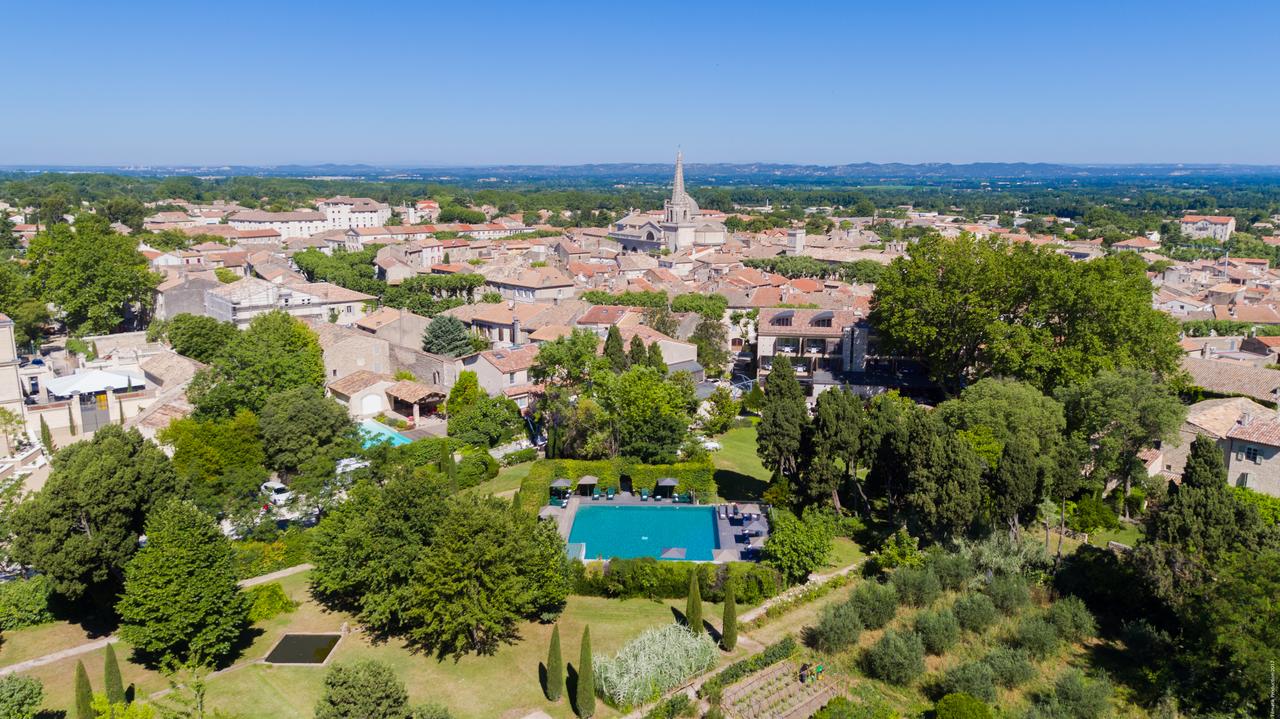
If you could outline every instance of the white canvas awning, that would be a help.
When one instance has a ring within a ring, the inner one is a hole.
[[[129,389],[141,390],[146,388],[145,375],[135,370],[112,370],[90,369],[74,374],[55,378],[45,382],[45,387],[50,394],[62,397],[68,397],[74,394],[93,394],[110,390],[117,391]]]

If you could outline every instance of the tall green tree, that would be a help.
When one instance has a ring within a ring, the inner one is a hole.
[[[213,520],[190,502],[172,499],[154,509],[146,524],[147,543],[128,564],[124,591],[116,607],[121,619],[120,635],[140,653],[158,663],[201,664],[219,661],[228,656],[247,623],[248,605],[238,586],[232,547]]]
[[[325,676],[323,693],[315,708],[315,719],[406,719],[410,716],[407,692],[403,683],[395,675],[391,667],[381,661],[365,660],[351,663],[339,663],[330,667]]]
[[[542,344],[530,370],[530,377],[536,381],[571,387],[579,387],[586,383],[595,369],[607,365],[610,361],[597,355],[599,341],[595,334],[585,329],[574,329],[571,334]]]
[[[1165,376],[1178,369],[1177,323],[1151,306],[1151,285],[1146,276],[1146,264],[1135,253],[1122,253],[1090,262],[1074,262],[1050,248],[1011,244],[998,236],[980,238],[964,233],[954,240],[928,234],[913,245],[910,255],[895,260],[877,283],[871,315],[886,349],[922,358],[935,379],[953,391],[978,378],[997,374],[1026,380],[1046,392],[1087,379],[1101,370],[1129,367]]]
[[[1006,523],[1011,534],[1016,538],[1020,537],[1022,523],[1034,519],[1039,503],[1045,492],[1045,474],[1040,459],[1029,444],[1019,441],[1004,445],[997,468],[988,471],[987,500],[994,520]]]
[[[514,401],[505,396],[490,397],[481,395],[473,406],[463,411],[451,413],[447,423],[449,436],[470,444],[485,447],[493,447],[518,435],[524,427],[521,411]]]
[[[213,361],[221,351],[235,340],[239,332],[233,324],[219,321],[212,317],[182,313],[175,316],[166,323],[165,335],[175,352],[207,364]]]
[[[126,702],[125,690],[116,654],[112,644],[108,643],[104,651],[104,692],[110,704],[120,704]]]
[[[620,373],[626,370],[630,364],[624,349],[622,337],[616,325],[611,325],[608,330],[604,344],[603,353],[615,373]]]
[[[687,627],[697,635],[703,632],[702,620],[702,603],[698,572],[690,570],[689,575],[690,579],[687,597],[685,617]]]
[[[172,448],[173,467],[179,478],[189,490],[190,496],[202,510],[212,514],[242,511],[252,507],[260,507],[260,484],[268,478],[267,459],[258,417],[246,409],[241,409],[231,419],[205,419],[190,417],[175,420],[157,434],[157,440]]]
[[[774,509],[770,515],[770,534],[764,545],[763,554],[764,562],[778,570],[789,584],[796,584],[806,580],[811,572],[824,565],[830,552],[834,533],[834,526],[824,515],[812,510],[805,511],[803,519],[784,509]]]
[[[727,333],[726,327],[720,317],[703,317],[690,337],[690,341],[697,346],[697,361],[713,376],[721,376],[729,360]]]
[[[298,386],[271,396],[263,406],[260,421],[264,446],[271,467],[285,473],[295,473],[324,452],[352,453],[358,450],[355,427],[345,407],[313,386]]]
[[[150,271],[146,258],[138,252],[135,240],[112,231],[106,218],[90,214],[81,214],[73,226],[63,223],[53,225],[32,239],[26,256],[31,262],[32,276],[42,299],[56,305],[69,329],[78,334],[115,332],[124,327],[126,321],[144,313],[151,307],[153,291],[161,276]]]
[[[592,653],[590,639],[589,626],[584,628],[581,644],[576,691],[575,711],[581,719],[590,719],[595,713],[595,685]]]
[[[737,622],[736,589],[734,580],[730,579],[725,583],[721,638],[721,646],[724,651],[733,651],[737,642]]]
[[[78,660],[76,665],[74,685],[76,712],[76,719],[96,719],[92,706],[92,690],[88,675],[82,661]]]
[[[639,334],[634,334],[630,342],[628,352],[628,366],[645,366],[648,362],[648,352],[643,340]]]
[[[656,340],[648,346],[646,361],[647,365],[656,370],[665,374],[669,368],[663,356],[660,344]]]
[[[983,498],[982,481],[984,466],[969,444],[933,416],[924,416],[912,424],[910,437],[911,453],[905,465],[907,492],[905,499],[906,519],[917,528],[917,534],[926,533],[938,539],[948,539],[962,536],[973,524],[981,510]]]
[[[1171,388],[1147,371],[1127,369],[1116,371],[1103,371],[1087,381],[1058,390],[1057,397],[1064,407],[1068,431],[1088,442],[1092,450],[1092,468],[1089,477],[1100,487],[1112,482],[1122,483],[1125,497],[1129,495],[1134,478],[1146,474],[1137,454],[1159,442],[1174,440],[1187,411]],[[1129,508],[1125,502],[1126,517]]]
[[[413,602],[405,612],[410,624],[409,635],[414,642],[442,656],[470,653],[491,654],[502,644],[514,640],[519,620],[555,616],[562,610],[570,589],[563,540],[553,526],[521,513],[513,513],[506,502],[470,495],[453,499],[435,529],[429,552],[424,553],[416,564],[409,589]]]
[[[424,333],[422,343],[422,349],[427,352],[450,357],[459,357],[473,353],[473,348],[470,332],[462,321],[449,315],[439,315],[432,319]]]
[[[11,673],[0,678],[0,717],[7,719],[33,719],[38,715],[44,696],[44,686],[37,678]]]
[[[781,474],[794,484],[799,475],[805,455],[802,446],[803,436],[809,420],[808,409],[803,392],[796,378],[790,362],[785,356],[774,357],[766,382],[760,422],[757,427],[757,452],[764,466],[773,472]]]
[[[546,680],[545,693],[547,700],[555,702],[561,698],[564,688],[564,663],[562,657],[560,635],[557,623],[553,628],[546,666]]]
[[[324,381],[323,355],[316,334],[300,321],[280,310],[275,310],[255,317],[248,328],[239,334],[213,361],[210,367],[197,373],[188,392],[200,415],[214,417],[231,417],[242,408],[259,414],[269,397],[299,386],[323,387]]]
[[[617,375],[604,374],[594,383],[593,392],[606,416],[600,442],[609,445],[606,453],[635,458],[647,463],[674,462],[678,450],[687,436],[693,399],[691,386],[683,385],[646,366],[638,366]]]
[[[470,370],[464,370],[459,373],[456,381],[449,394],[446,405],[446,410],[450,413],[460,413],[474,407],[484,395],[479,385],[477,373]]]
[[[847,388],[842,387],[821,392],[815,404],[814,415],[807,432],[808,440],[806,444],[811,454],[804,480],[802,484],[810,500],[823,501],[829,498],[837,510],[841,510],[840,491],[846,483],[852,483],[858,490],[863,507],[869,510],[868,499],[857,476],[866,422],[862,399]]]
[[[176,477],[168,457],[152,441],[143,439],[137,430],[123,430],[118,424],[101,427],[90,440],[77,442],[58,452],[53,459],[53,468],[44,488],[20,506],[14,517],[12,553],[15,559],[49,577],[55,592],[73,602],[86,600],[109,606],[123,586],[125,565],[135,554],[148,512],[158,503],[176,493]]]

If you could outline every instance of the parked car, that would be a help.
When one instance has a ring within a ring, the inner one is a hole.
[[[267,496],[269,503],[279,506],[286,504],[292,499],[293,495],[292,491],[284,484],[275,480],[270,480],[263,483],[260,488],[263,494]]]

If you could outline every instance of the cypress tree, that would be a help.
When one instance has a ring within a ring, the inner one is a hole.
[[[803,390],[798,382],[789,359],[785,356],[776,356],[773,360],[766,382],[761,410],[762,418],[757,427],[757,452],[764,466],[770,470],[781,474],[790,481],[794,481],[797,477],[804,458],[805,445],[803,435],[809,423],[809,414]]]
[[[96,719],[92,706],[92,690],[87,673],[82,661],[78,661],[76,666],[75,681],[76,719]]]
[[[51,459],[57,449],[51,434],[51,431],[44,416],[40,416],[40,442],[49,458]]]
[[[737,635],[736,602],[734,582],[728,579],[725,586],[721,644],[724,651],[731,651],[736,647]]]
[[[1223,459],[1223,454],[1214,441],[1200,434],[1192,443],[1182,476],[1181,486],[1205,488],[1216,488],[1225,486],[1227,477]]]
[[[668,368],[658,342],[655,341],[649,345],[647,356],[647,361],[649,366],[665,374]]]
[[[112,644],[107,644],[104,659],[104,690],[110,705],[121,704],[126,702],[125,691],[117,658]]]
[[[546,683],[545,692],[547,699],[554,702],[561,698],[564,686],[563,666],[560,637],[557,624],[553,628],[546,668]]]
[[[643,341],[640,336],[637,334],[632,337],[629,348],[629,354],[628,358],[630,366],[645,366],[648,362],[648,353]]]
[[[690,581],[686,609],[686,623],[690,630],[697,634],[703,632],[702,619],[702,603],[700,593],[699,572],[695,569],[690,572]]]
[[[623,346],[623,342],[619,331],[616,326],[610,326],[605,340],[603,353],[605,358],[609,361],[611,368],[616,372],[622,372],[626,370],[628,366],[628,361]]]
[[[589,626],[584,628],[581,646],[576,693],[576,714],[583,719],[588,719],[595,714],[595,686],[589,630]]]

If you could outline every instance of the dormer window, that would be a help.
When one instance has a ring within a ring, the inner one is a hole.
[[[832,327],[833,313],[829,311],[825,311],[812,316],[810,324],[814,327]]]

